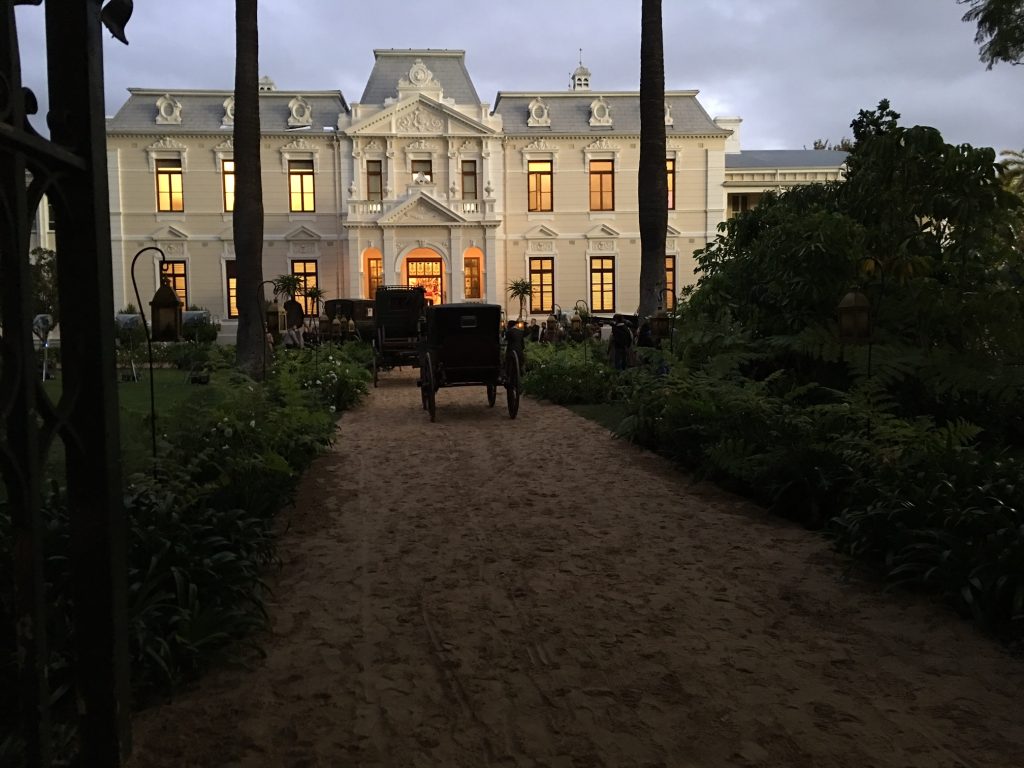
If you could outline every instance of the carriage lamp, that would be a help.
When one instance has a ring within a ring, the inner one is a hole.
[[[181,335],[182,319],[182,304],[174,290],[165,281],[156,292],[150,303],[152,323],[152,338],[156,341],[178,341]]]
[[[837,313],[839,329],[839,336],[841,343],[849,343],[853,344],[871,341],[870,303],[866,295],[858,287],[853,287],[843,296],[837,307]]]
[[[653,315],[649,319],[651,332],[657,342],[669,337],[671,329],[671,319],[664,308],[659,307]]]

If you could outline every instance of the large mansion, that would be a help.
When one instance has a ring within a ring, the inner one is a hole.
[[[519,312],[505,291],[510,281],[526,277],[534,287],[528,312],[545,316],[558,306],[569,311],[582,298],[595,313],[636,311],[640,254],[637,193],[640,128],[638,92],[593,91],[590,72],[581,65],[566,92],[498,91],[493,106],[481,101],[466,68],[463,50],[379,50],[359,103],[349,103],[340,91],[281,91],[266,77],[261,83],[262,177],[265,211],[264,276],[293,273],[328,297],[372,297],[378,284],[420,284],[434,302],[488,301]],[[233,95],[230,91],[131,89],[129,99],[107,123],[115,302],[120,307],[135,301],[129,266],[139,249],[156,245],[166,254],[163,272],[186,305],[210,309],[231,336],[237,311],[232,215],[234,202]],[[706,245],[724,218],[754,205],[763,191],[840,177],[845,153],[828,151],[740,151],[738,117],[711,119],[697,99],[697,91],[678,90],[665,93],[669,219],[665,269],[673,293],[694,280],[692,252]],[[160,278],[160,260],[153,250],[141,257],[135,272],[142,297],[152,296]]]

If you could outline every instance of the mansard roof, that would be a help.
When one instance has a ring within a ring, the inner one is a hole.
[[[640,135],[639,92],[564,91],[552,92],[508,92],[498,91],[493,112],[502,116],[504,133],[512,135],[581,134],[619,134]],[[727,136],[730,132],[717,126],[697,100],[698,90],[666,91],[665,100],[670,109],[672,124],[665,127],[667,137],[692,135],[711,136]],[[529,108],[532,101],[541,98],[548,108],[550,126],[528,126]],[[590,126],[591,104],[599,98],[603,98],[608,107],[612,126]]]
[[[848,156],[847,152],[835,150],[744,150],[740,152],[725,155],[725,167],[732,170],[748,168],[837,168],[845,163]]]
[[[453,99],[456,105],[477,105],[481,103],[466,67],[464,50],[412,49],[374,49],[375,62],[359,103],[381,105],[386,99],[397,98],[399,81],[409,77],[410,71],[418,60],[422,61],[442,88],[445,99]]]
[[[129,88],[129,98],[112,118],[107,118],[106,129],[113,133],[185,134],[215,132],[230,134],[231,128],[222,128],[225,100],[233,96],[233,90],[162,90]],[[349,107],[341,91],[294,91],[277,90],[259,92],[261,130],[266,134],[289,131],[288,119],[292,114],[288,103],[300,96],[311,108],[311,125],[301,133],[325,134],[325,128],[336,129],[340,113],[349,113]],[[166,95],[181,103],[181,123],[156,123],[157,100]]]

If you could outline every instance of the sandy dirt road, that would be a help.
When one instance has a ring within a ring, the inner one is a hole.
[[[525,400],[514,422],[501,406],[488,410],[483,388],[445,389],[438,394],[438,422],[430,424],[408,372],[392,372],[364,405],[341,419],[336,446],[309,471],[281,542],[282,569],[274,574],[265,659],[211,674],[169,703],[136,716],[133,767],[507,766],[544,768],[768,766],[782,768],[1015,768],[1024,765],[1024,661],[1013,659],[940,607],[892,594],[854,576],[821,538],[676,471],[666,461],[611,438],[603,429],[561,408]]]

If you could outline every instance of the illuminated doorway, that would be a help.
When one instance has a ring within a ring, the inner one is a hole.
[[[424,287],[427,303],[432,305],[441,304],[446,302],[443,260],[432,250],[425,248],[421,248],[413,251],[406,259],[405,268],[406,284],[410,286],[420,286]]]

